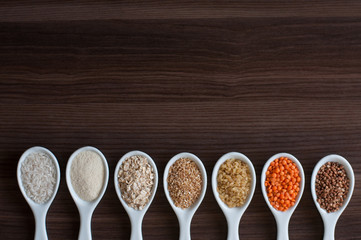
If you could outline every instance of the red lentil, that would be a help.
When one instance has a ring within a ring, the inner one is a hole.
[[[300,189],[300,183],[301,179],[299,174],[299,170],[296,165],[293,161],[286,157],[281,157],[272,161],[266,173],[266,177],[265,186],[267,191],[267,195],[270,203],[275,209],[281,211],[285,211],[294,205],[298,194]]]

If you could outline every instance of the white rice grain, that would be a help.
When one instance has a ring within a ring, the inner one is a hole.
[[[21,169],[21,177],[24,188],[27,196],[35,202],[41,204],[45,203],[52,197],[56,183],[56,169],[55,165],[53,161],[48,154],[41,152],[36,152],[28,155],[22,164]]]

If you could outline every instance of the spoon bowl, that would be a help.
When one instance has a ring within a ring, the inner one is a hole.
[[[132,228],[131,233],[131,240],[139,240],[143,239],[142,234],[142,222],[145,214],[152,202],[156,193],[157,188],[158,184],[158,173],[156,165],[152,158],[147,154],[143,152],[139,151],[131,151],[124,155],[118,162],[115,169],[114,176],[114,184],[116,192],[120,201],[127,213],[130,219]],[[142,210],[137,210],[131,207],[124,201],[122,197],[118,179],[118,173],[122,163],[130,157],[135,155],[142,156],[146,158],[153,169],[154,175],[154,182],[151,195],[147,204]]]
[[[316,206],[323,220],[324,224],[324,240],[333,240],[334,238],[335,229],[338,219],[347,206],[352,196],[354,188],[355,183],[355,179],[354,174],[352,167],[346,159],[342,156],[333,154],[326,156],[319,161],[314,168],[311,179],[311,189],[312,197]],[[319,203],[317,201],[317,196],[315,188],[316,177],[319,170],[323,165],[328,162],[336,162],[344,166],[347,176],[350,181],[349,186],[349,190],[347,196],[342,205],[337,211],[328,213],[325,209],[321,208]]]
[[[19,160],[17,168],[17,178],[20,189],[25,199],[31,208],[34,215],[36,225],[35,234],[35,240],[44,240],[48,239],[46,228],[46,215],[55,197],[59,187],[60,181],[60,170],[58,162],[54,154],[47,149],[39,146],[35,146],[26,150],[22,155]],[[56,183],[54,187],[54,191],[52,195],[47,202],[43,203],[37,203],[30,198],[26,193],[22,180],[21,175],[21,167],[23,163],[28,156],[33,153],[40,153],[38,152],[47,154],[51,159],[55,165],[56,175]]]
[[[251,161],[243,154],[236,152],[231,152],[223,155],[217,162],[213,170],[212,177],[212,187],[213,193],[217,202],[222,210],[226,218],[228,226],[228,235],[227,240],[239,240],[239,226],[240,220],[250,203],[253,197],[256,185],[256,173],[253,165]],[[220,199],[219,194],[217,190],[217,177],[220,166],[228,159],[238,159],[247,164],[251,173],[252,181],[249,194],[243,206],[230,208]]]
[[[163,180],[164,189],[166,197],[168,200],[178,219],[180,228],[180,235],[179,240],[191,240],[190,229],[191,221],[194,214],[198,208],[202,201],[204,197],[206,192],[207,182],[207,174],[204,166],[201,160],[195,155],[191,153],[184,152],[176,155],[172,157],[166,166],[164,173]],[[195,162],[199,169],[201,173],[202,177],[202,189],[199,197],[192,206],[188,207],[189,208],[182,209],[176,206],[173,201],[169,194],[167,178],[168,176],[170,167],[181,158],[187,158]]]
[[[105,157],[99,150],[95,148],[90,146],[86,146],[79,149],[74,152],[70,157],[67,164],[66,171],[66,180],[69,191],[79,211],[80,219],[80,228],[78,240],[92,240],[91,229],[91,218],[94,211],[96,207],[102,198],[104,194],[107,187],[109,175],[109,170],[107,161]],[[98,196],[95,200],[91,201],[86,201],[80,198],[74,189],[72,184],[71,177],[71,168],[73,161],[78,154],[84,151],[93,151],[99,155],[104,165],[105,175],[103,186]]]
[[[289,240],[288,231],[288,227],[290,219],[297,206],[299,203],[303,193],[305,184],[305,178],[303,168],[301,164],[297,159],[297,158],[290,154],[286,153],[278,153],[271,157],[264,165],[261,177],[261,187],[264,198],[268,206],[273,214],[277,224],[277,240]],[[282,157],[286,157],[291,160],[295,163],[299,171],[300,179],[301,177],[300,185],[300,189],[296,198],[295,204],[283,212],[275,209],[270,203],[267,194],[266,188],[264,184],[266,179],[266,173],[271,163],[276,159]]]

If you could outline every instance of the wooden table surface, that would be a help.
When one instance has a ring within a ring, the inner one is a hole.
[[[361,25],[361,1],[183,1],[56,1],[52,0],[22,1],[4,0],[0,9],[0,239],[33,239],[34,229],[33,216],[17,185],[16,170],[18,159],[27,148],[38,145],[49,148],[59,160],[61,171],[61,181],[58,193],[48,213],[47,226],[49,239],[77,239],[79,224],[78,212],[68,191],[65,180],[65,167],[70,154],[84,145],[95,146],[103,152],[109,163],[111,181],[116,163],[123,154],[135,149],[142,150],[152,156],[158,167],[160,180],[156,196],[143,222],[144,239],[178,239],[178,221],[165,197],[162,182],[164,168],[170,158],[179,152],[188,151],[194,153],[203,161],[210,179],[214,164],[222,154],[232,151],[242,152],[250,158],[256,168],[257,186],[254,197],[240,224],[240,239],[276,239],[276,224],[261,194],[260,175],[264,164],[269,157],[278,152],[288,152],[296,156],[303,165],[306,177],[306,186],[302,199],[291,220],[289,228],[290,239],[323,239],[323,224],[310,195],[310,178],[314,165],[325,155],[337,153],[349,160],[355,171],[356,185],[350,204],[339,220],[336,231],[336,239],[361,239]],[[116,195],[113,182],[109,181],[108,188],[92,219],[93,239],[130,239],[130,224],[127,215]],[[226,221],[215,200],[208,180],[207,193],[192,222],[191,234],[193,239],[226,239],[227,233]]]

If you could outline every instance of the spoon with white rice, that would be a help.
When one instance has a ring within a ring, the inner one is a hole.
[[[36,224],[35,235],[35,240],[44,240],[48,239],[46,228],[46,215],[50,206],[54,199],[58,189],[60,181],[60,170],[58,162],[55,156],[48,149],[37,146],[27,149],[22,155],[19,160],[17,168],[17,178],[20,189],[25,199],[28,203],[33,212]]]

